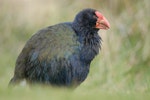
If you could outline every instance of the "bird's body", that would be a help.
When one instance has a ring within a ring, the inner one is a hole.
[[[97,34],[98,30],[97,28],[89,28],[89,26],[85,27],[84,24],[80,24],[79,21],[78,17],[76,17],[74,22],[62,23],[51,26],[50,26],[39,31],[31,37],[27,43],[26,44],[19,56],[16,62],[16,64],[14,76],[11,80],[10,83],[18,83],[25,78],[28,83],[36,83],[49,84],[59,86],[73,86],[78,85],[85,80],[89,72],[90,64],[91,62],[98,53],[100,48],[101,39],[99,35]],[[79,14],[76,16],[81,16],[83,14]],[[93,11],[95,11],[91,9],[87,10]],[[93,23],[94,24],[97,22]]]

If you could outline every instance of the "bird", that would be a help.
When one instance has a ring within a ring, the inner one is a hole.
[[[107,30],[111,27],[107,19],[97,10],[91,8],[87,8],[82,10],[78,13],[77,14],[72,22],[64,22],[49,26],[38,31],[34,34],[31,37],[27,42],[23,48],[16,61],[14,72],[14,74],[12,78],[9,83],[11,85],[16,85],[23,81],[24,80],[29,84],[41,84],[48,85],[52,86],[75,87],[79,86],[87,77],[90,69],[90,64],[97,54],[98,55],[101,48],[101,42],[102,40],[98,32],[100,29]]]

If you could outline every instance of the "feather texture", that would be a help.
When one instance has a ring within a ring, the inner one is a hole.
[[[101,49],[101,38],[97,33],[99,29],[94,28],[92,27],[96,24],[96,20],[93,16],[95,10],[91,9],[87,9],[82,11],[78,14],[73,22],[61,23],[56,25],[50,26],[39,31],[32,36],[26,44],[22,51],[18,57],[16,64],[14,76],[11,80],[10,83],[17,83],[24,79],[26,79],[28,83],[36,83],[49,84],[59,86],[76,86],[83,82],[86,78],[89,72],[90,64],[94,58],[99,52],[100,47]]]

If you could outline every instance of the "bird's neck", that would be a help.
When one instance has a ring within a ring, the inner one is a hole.
[[[101,49],[101,38],[98,34],[97,32],[99,31],[96,29],[91,28],[87,28],[84,26],[79,25],[77,24],[73,24],[73,28],[77,36],[77,41],[79,41],[81,45],[82,50],[81,48],[81,50],[82,54],[81,52],[81,57],[83,57],[83,60],[88,61],[94,60],[93,59],[99,52],[100,47]]]

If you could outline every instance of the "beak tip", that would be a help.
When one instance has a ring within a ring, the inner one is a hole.
[[[110,27],[110,24],[106,18],[105,17],[106,24],[109,30]]]

